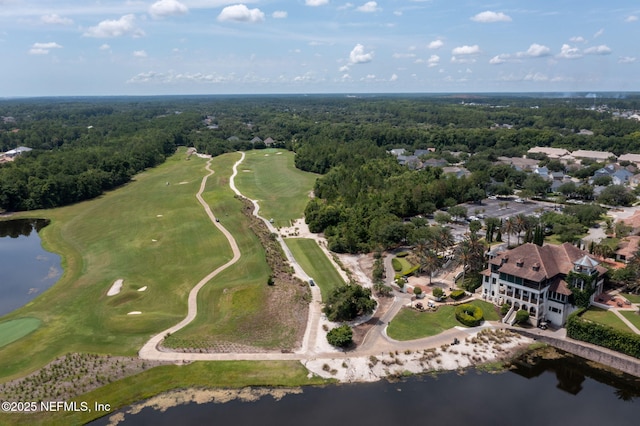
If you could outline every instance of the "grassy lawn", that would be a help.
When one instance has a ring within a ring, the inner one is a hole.
[[[285,241],[296,260],[307,274],[312,277],[321,290],[323,300],[327,300],[328,296],[332,290],[340,285],[345,284],[342,278],[326,255],[320,248],[315,240],[299,238],[287,238]]]
[[[620,311],[621,314],[628,320],[637,328],[640,329],[640,314],[636,311]]]
[[[89,352],[120,355],[133,355],[150,336],[179,321],[186,315],[186,300],[189,290],[205,275],[231,258],[232,254],[227,241],[211,223],[195,197],[205,170],[205,160],[195,157],[187,161],[183,150],[158,167],[137,175],[133,182],[93,200],[53,210],[28,212],[15,216],[51,218],[51,224],[41,231],[42,242],[48,250],[62,254],[64,273],[55,285],[30,303],[7,316],[3,320],[30,317],[42,320],[42,326],[24,337],[0,349],[0,380],[23,375],[68,352]],[[124,278],[124,285],[120,294],[111,297],[105,296],[113,281]],[[223,157],[228,170],[240,154],[231,154]],[[223,217],[227,210],[212,205],[213,214]],[[141,311],[142,315],[128,316],[130,311]],[[146,286],[144,293],[136,290]]]
[[[95,402],[110,404],[113,407],[123,407],[149,398],[160,393],[175,389],[196,388],[241,388],[247,386],[286,387],[295,387],[303,385],[318,385],[331,382],[317,377],[307,378],[308,371],[298,361],[264,361],[258,362],[240,361],[230,362],[196,362],[183,366],[170,365],[157,367],[99,388],[76,399],[78,401],[86,401],[92,408]],[[34,416],[22,414],[0,414],[0,424],[25,425],[60,425],[83,424],[92,420],[99,416],[97,412],[89,413],[58,412],[38,414]]]
[[[396,315],[390,323],[387,329],[388,336],[399,341],[412,340],[436,335],[446,330],[456,326],[464,326],[456,320],[453,306],[440,306],[436,312],[420,312],[412,309],[404,308]],[[496,321],[500,318],[495,310],[493,305],[485,301],[474,300],[471,304],[481,307],[483,311],[485,320]]]
[[[0,323],[0,348],[9,344],[25,336],[39,328],[42,323],[38,318],[20,318],[18,319],[12,320]]]
[[[402,267],[401,271],[396,271],[397,275],[404,275],[415,265],[413,265],[408,261],[406,257],[395,257],[395,259],[399,262]]]
[[[631,294],[625,293],[621,294],[632,303],[640,303],[640,295]]]
[[[294,165],[294,154],[289,151],[277,149],[246,151],[245,161],[238,166],[238,174],[235,181],[237,187],[245,196],[259,201],[260,209],[260,215],[268,219],[273,218],[275,227],[290,226],[291,221],[302,217],[311,192],[313,188],[317,175],[296,169]]]
[[[627,332],[631,332],[631,329],[618,317],[614,313],[598,308],[594,307],[590,307],[587,311],[582,314],[582,318],[601,324],[614,328],[621,331]]]

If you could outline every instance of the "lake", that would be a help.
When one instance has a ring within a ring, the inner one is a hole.
[[[40,219],[17,219],[19,220],[0,221],[0,290],[2,294],[0,301],[0,317],[26,304],[54,284],[62,273],[60,256],[46,251],[42,247],[38,231],[48,224],[48,220]]]
[[[169,408],[163,412],[144,407],[138,414],[126,414],[120,425],[240,425],[277,426],[380,425],[390,426],[399,425],[537,425],[582,425],[638,425],[640,420],[640,379],[618,375],[593,367],[580,358],[562,353],[558,359],[531,359],[514,364],[514,370],[496,374],[468,370],[463,374],[451,372],[430,376],[414,376],[402,381],[336,385],[304,388],[301,394],[287,394],[278,401],[268,395],[253,402],[232,401],[224,403],[186,404]],[[91,424],[108,425],[108,416]]]

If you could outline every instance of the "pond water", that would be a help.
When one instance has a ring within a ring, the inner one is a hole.
[[[436,376],[416,376],[397,382],[381,382],[304,388],[302,393],[288,395],[279,400],[267,396],[253,402],[232,401],[225,403],[188,404],[172,407],[163,412],[150,408],[144,408],[136,414],[126,414],[119,425],[257,425],[261,426],[314,425],[322,426],[333,425],[451,425],[563,425],[614,425],[618,426],[638,425],[640,413],[640,379],[616,375],[593,367],[580,358],[563,354],[561,358],[531,360],[517,364],[514,370],[498,374],[482,373],[470,370],[461,375],[455,372],[443,373]],[[109,425],[109,418],[105,417],[91,424]]]
[[[0,291],[2,295],[0,299],[0,317],[26,304],[54,284],[62,273],[60,256],[46,251],[42,247],[38,232],[49,223],[46,219],[20,219],[18,220],[0,221]]]

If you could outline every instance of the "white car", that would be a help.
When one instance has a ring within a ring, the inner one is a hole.
[[[524,203],[524,200],[519,198],[514,201],[517,203]]]

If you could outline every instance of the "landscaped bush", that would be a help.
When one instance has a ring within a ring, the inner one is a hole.
[[[464,290],[458,289],[459,290],[455,290],[450,293],[450,297],[455,300],[458,300],[463,298],[466,294]]]
[[[432,294],[435,298],[439,299],[443,297],[444,295],[444,290],[443,290],[439,287],[435,287],[432,292]]]
[[[404,252],[400,252],[396,254],[396,257],[405,257],[410,253],[406,251],[402,251]]]
[[[392,261],[392,266],[394,270],[394,271],[399,272],[402,270],[402,266],[401,262],[397,259],[396,258],[392,258],[391,263]]]
[[[523,324],[529,321],[529,312],[526,310],[521,309],[516,312],[515,322],[518,324]]]
[[[345,347],[350,346],[352,342],[353,333],[351,328],[347,325],[344,325],[334,328],[327,333],[327,341],[332,345],[338,347]]]
[[[470,327],[474,327],[480,325],[483,320],[483,312],[481,308],[473,305],[467,304],[463,304],[456,307],[455,312],[456,319],[463,324]]]
[[[511,305],[505,303],[501,305],[500,310],[500,314],[501,316],[505,316],[507,314],[511,307]]]
[[[584,320],[579,316],[586,310],[582,309],[570,315],[566,323],[567,336],[571,338],[595,344],[604,347],[632,356],[636,358],[640,358],[640,336],[629,332],[620,331],[608,326]]]

